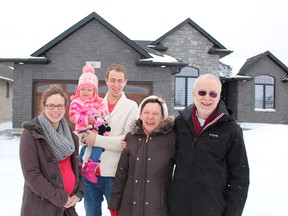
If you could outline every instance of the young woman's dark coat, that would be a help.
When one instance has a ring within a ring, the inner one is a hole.
[[[175,134],[173,130],[174,118],[170,117],[164,121],[159,128],[148,137],[143,131],[141,121],[136,121],[131,132],[127,134],[125,139],[127,143],[127,147],[123,151],[120,158],[111,195],[110,198],[109,209],[118,210],[119,212],[119,216],[168,216],[167,199],[167,192],[171,182],[173,167],[173,159],[175,151]]]
[[[64,190],[61,172],[60,168],[51,148],[43,134],[42,129],[36,118],[31,122],[27,122],[23,123],[24,130],[20,142],[20,158],[22,170],[24,177],[24,190],[21,211],[21,216],[60,216],[64,214],[60,207],[65,205],[68,199],[68,193]],[[77,138],[71,131],[75,145],[75,150],[71,157],[71,161],[76,180],[76,184],[72,195],[75,195],[81,199],[83,198],[84,192],[84,188],[81,176],[79,172],[78,157],[79,147]],[[67,216],[77,216],[74,206],[66,210],[65,212]]]
[[[209,124],[203,130],[197,138],[195,134],[192,121],[192,105],[184,109],[175,120],[175,127],[177,131],[177,136],[176,147],[177,151],[176,156],[176,167],[174,179],[169,194],[169,200],[170,216],[241,216],[248,192],[249,178],[249,170],[247,157],[243,137],[242,130],[232,118],[229,114],[224,103],[220,102],[218,106],[218,113],[216,118]]]

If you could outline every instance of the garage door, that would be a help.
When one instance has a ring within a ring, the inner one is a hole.
[[[33,102],[34,100],[34,105],[33,109],[34,117],[39,115],[41,112],[41,97],[43,92],[50,87],[51,84],[56,84],[60,86],[67,94],[69,99],[69,105],[70,103],[70,95],[74,95],[77,85],[78,81],[54,81],[48,80],[50,81],[35,81],[34,84],[34,95]],[[137,102],[138,106],[142,100],[146,97],[152,94],[152,82],[128,82],[125,88],[125,92],[127,97]],[[99,89],[98,89],[100,97],[104,97],[107,91],[107,87],[104,81],[99,81]],[[65,116],[68,121],[68,112],[66,112]]]

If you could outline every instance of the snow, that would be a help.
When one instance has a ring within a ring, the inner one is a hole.
[[[244,64],[246,61],[246,59],[233,55],[235,54],[231,54],[229,55],[224,57],[220,59],[221,62],[228,65],[232,67],[231,76],[231,77],[235,77],[237,75],[241,68]]]
[[[152,58],[140,59],[139,61],[145,62],[146,61],[158,62],[165,63],[171,63],[180,62],[177,59],[171,56],[165,54],[157,55],[150,53],[148,54],[152,56]]]
[[[243,131],[250,167],[250,185],[247,202],[242,216],[272,216],[285,215],[286,210],[288,189],[286,185],[288,181],[288,174],[287,170],[288,162],[288,144],[287,139],[288,125],[240,123],[241,127],[246,129]],[[23,185],[23,179],[19,159],[19,136],[11,135],[12,127],[11,121],[0,124],[0,169],[1,177],[0,184],[2,196],[1,200],[2,206],[0,215],[11,216],[19,215],[21,204]],[[79,215],[84,216],[85,213],[82,200],[76,207]],[[106,203],[103,201],[103,216],[110,216]]]

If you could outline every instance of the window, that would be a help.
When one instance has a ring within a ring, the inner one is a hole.
[[[175,75],[175,81],[174,106],[177,107],[185,107],[190,104],[192,103],[192,92],[195,80],[199,75],[199,70],[193,67],[186,67],[182,69],[181,68],[181,72]]]
[[[6,98],[9,98],[10,97],[10,93],[9,95],[10,91],[10,86],[9,82],[6,82]]]
[[[256,77],[255,78],[255,108],[262,109],[274,109],[275,107],[275,78],[272,77],[267,75],[261,75]]]

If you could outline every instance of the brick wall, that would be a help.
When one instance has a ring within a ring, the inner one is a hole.
[[[171,68],[149,67],[138,67],[135,63],[141,56],[140,54],[96,21],[92,21],[77,31],[72,35],[47,52],[46,55],[52,62],[45,65],[39,64],[19,64],[15,65],[14,74],[14,90],[15,92],[13,102],[13,128],[20,128],[23,121],[30,120],[33,116],[32,110],[34,101],[33,94],[33,81],[46,80],[70,80],[77,81],[81,73],[82,68],[86,61],[96,61],[101,62],[101,68],[95,70],[99,80],[104,80],[107,67],[113,63],[119,63],[124,65],[127,70],[128,80],[133,81],[153,81],[153,93],[161,95],[167,100],[169,112],[173,110],[172,100],[173,94]]]

